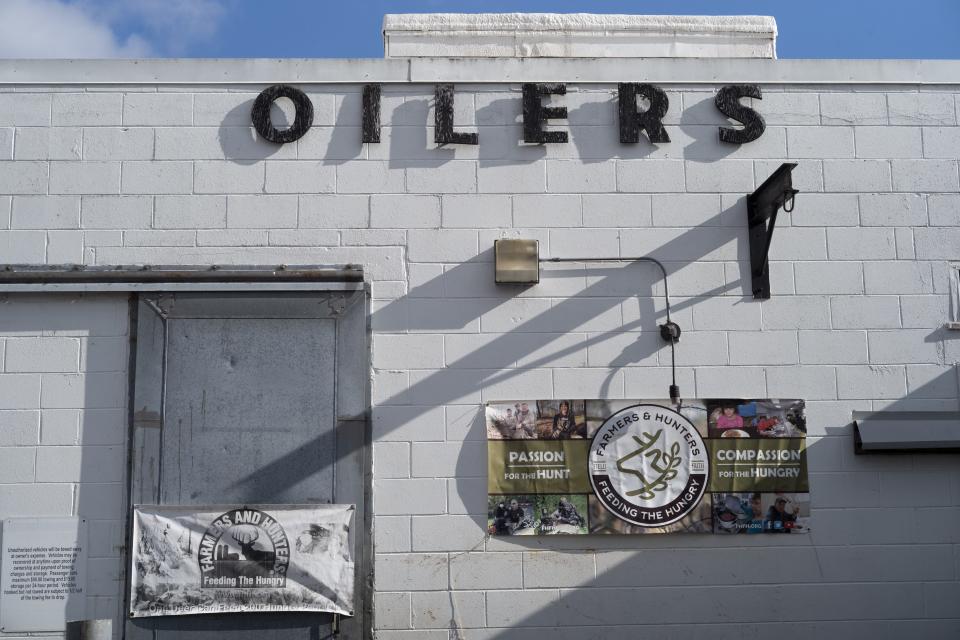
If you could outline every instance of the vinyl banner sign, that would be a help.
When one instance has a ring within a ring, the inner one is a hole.
[[[266,505],[193,507],[140,505],[134,508],[132,553],[130,617],[237,612],[295,611],[326,612],[353,615],[354,566],[349,541],[349,530],[355,509],[353,505]]]
[[[488,447],[488,528],[492,535],[695,533],[739,534],[807,532],[810,512],[804,404],[803,400],[747,399],[683,400],[679,406],[666,400],[531,400],[487,403],[486,412]]]

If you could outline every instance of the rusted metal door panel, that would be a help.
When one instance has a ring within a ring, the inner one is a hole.
[[[370,568],[369,485],[368,354],[365,294],[361,292],[328,292],[304,294],[143,294],[139,307],[132,447],[131,497],[134,503],[190,505],[237,503],[357,503],[357,519],[350,533],[357,567],[355,618],[341,621],[340,637],[351,640],[368,637]],[[141,618],[126,624],[126,638],[206,640],[223,638],[260,640],[332,637],[331,616],[293,613]]]

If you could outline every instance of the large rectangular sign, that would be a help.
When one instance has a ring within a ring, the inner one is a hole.
[[[191,507],[142,505],[135,507],[132,552],[130,617],[236,612],[301,611],[353,614],[354,565],[349,542],[349,530],[355,509],[353,505],[259,505]]]
[[[0,563],[0,632],[63,631],[68,620],[82,619],[86,611],[87,522],[83,519],[74,517],[9,519],[3,521]]]
[[[683,400],[679,405],[667,400],[571,400],[494,401],[485,407],[488,442],[488,524],[491,535],[587,534],[592,533],[631,534],[683,532],[696,533],[795,533],[808,531],[810,510],[804,404],[802,400],[752,399]]]

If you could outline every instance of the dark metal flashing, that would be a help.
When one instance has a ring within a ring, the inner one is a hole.
[[[231,266],[208,265],[198,266],[123,265],[113,266],[57,265],[23,265],[8,264],[0,266],[0,290],[39,290],[61,288],[74,288],[81,290],[131,291],[158,286],[189,286],[213,289],[234,285],[303,288],[328,288],[332,285],[352,284],[351,288],[360,288],[363,282],[363,268],[357,265],[348,265],[335,267],[307,265]]]
[[[949,411],[931,411],[927,412],[913,411],[853,411],[854,452],[858,455],[871,454],[960,453],[960,413]]]

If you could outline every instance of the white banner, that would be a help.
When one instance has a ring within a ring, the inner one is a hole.
[[[354,566],[349,541],[349,530],[355,509],[354,505],[264,505],[188,507],[137,505],[134,514],[130,617],[240,612],[309,611],[353,615]]]

